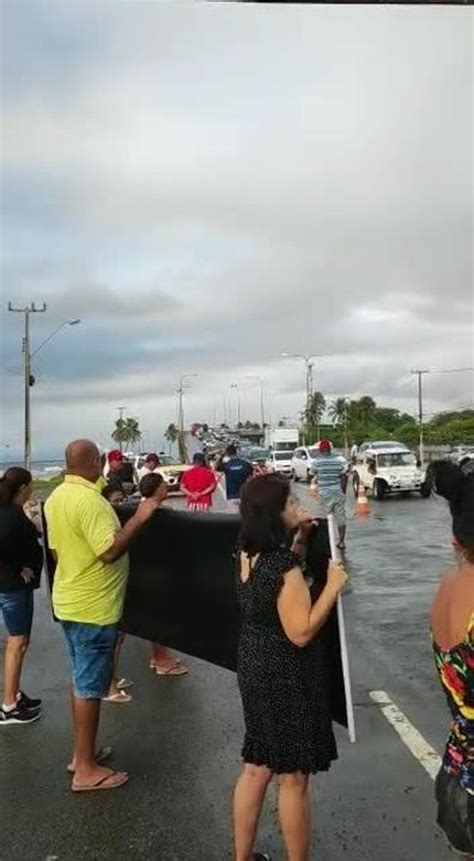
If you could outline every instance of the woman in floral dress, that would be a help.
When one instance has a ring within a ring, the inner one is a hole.
[[[446,461],[438,461],[430,469],[435,490],[449,501],[453,520],[454,546],[457,558],[457,567],[444,578],[439,588],[432,611],[432,629],[435,660],[452,718],[450,732],[436,784],[436,794],[438,805],[438,823],[445,833],[452,847],[467,859],[474,859],[474,474],[464,474],[461,468]]]

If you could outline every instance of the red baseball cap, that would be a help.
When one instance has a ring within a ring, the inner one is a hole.
[[[111,450],[108,455],[108,459],[109,463],[114,462],[122,462],[124,459],[122,452],[119,451],[121,450]]]
[[[331,451],[332,447],[332,445],[330,441],[326,439],[322,439],[319,444],[319,449],[321,453],[327,453]]]

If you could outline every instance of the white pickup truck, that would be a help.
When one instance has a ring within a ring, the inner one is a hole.
[[[391,447],[372,449],[368,448],[360,454],[352,471],[352,478],[354,491],[357,495],[360,484],[372,493],[373,497],[380,500],[390,494],[418,493],[423,497],[429,497],[431,488],[425,483],[426,471],[418,467],[415,454],[404,448],[398,448]]]

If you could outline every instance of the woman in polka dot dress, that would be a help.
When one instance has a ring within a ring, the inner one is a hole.
[[[318,634],[328,617],[346,580],[346,574],[339,565],[330,562],[327,582],[314,603],[301,568],[301,557],[294,551],[303,545],[311,520],[310,515],[300,512],[286,481],[274,474],[255,477],[245,485],[242,494],[237,586],[242,619],[238,661],[238,682],[242,700],[246,730],[243,752],[244,767],[236,786],[234,800],[235,861],[258,861],[269,857],[253,851],[261,810],[268,785],[275,774],[279,780],[279,816],[289,861],[309,861],[311,828],[310,774],[328,770],[337,753],[332,727],[330,702],[327,681],[328,669],[324,646]],[[292,550],[288,550],[289,536],[297,528],[298,532]]]

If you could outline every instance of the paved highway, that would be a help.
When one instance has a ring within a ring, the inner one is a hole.
[[[3,729],[0,736],[0,861],[100,861],[124,861],[129,858],[162,861],[223,861],[232,857],[229,811],[243,728],[234,675],[192,659],[188,677],[171,679],[156,678],[147,668],[147,644],[130,638],[123,652],[122,672],[135,680],[134,701],[130,706],[104,705],[103,742],[114,745],[113,763],[130,771],[130,785],[114,792],[72,796],[65,770],[70,748],[66,661],[61,634],[51,621],[45,594],[40,597],[33,643],[24,681],[26,690],[44,698],[44,719],[30,727]],[[370,520],[349,519],[347,564],[351,577],[350,591],[344,599],[356,706],[358,744],[350,745],[342,732],[338,733],[341,758],[328,775],[314,779],[315,841],[312,859],[321,861],[453,861],[434,823],[433,781],[428,772],[433,763],[431,749],[439,755],[447,728],[447,714],[434,672],[428,633],[428,610],[439,575],[451,560],[449,518],[443,502],[415,498],[374,503]],[[284,860],[275,813],[275,793],[271,792],[262,824],[259,844],[278,861]],[[401,738],[370,693],[382,690],[407,720],[388,707],[405,739]],[[307,506],[314,504],[305,485],[295,489]]]

